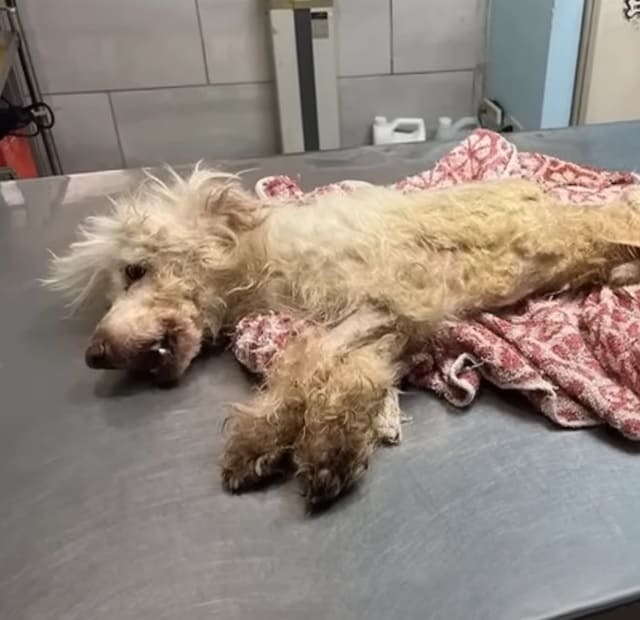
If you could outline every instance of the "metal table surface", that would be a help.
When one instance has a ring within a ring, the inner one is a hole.
[[[81,319],[63,321],[60,303],[35,282],[46,270],[47,248],[63,250],[81,217],[105,206],[103,194],[129,188],[141,177],[140,171],[118,171],[3,184],[0,189],[0,612],[2,620],[257,619],[504,619],[572,617],[640,598],[640,453],[608,431],[560,431],[524,403],[487,390],[469,412],[454,411],[427,394],[407,395],[403,407],[413,418],[400,447],[378,451],[364,483],[325,514],[308,517],[293,482],[237,498],[221,490],[216,463],[222,448],[221,424],[227,402],[247,396],[251,382],[228,354],[198,362],[180,387],[167,391],[132,385],[119,376],[85,369],[82,352],[90,327]],[[343,178],[387,182],[428,167],[449,145],[423,144],[382,149],[373,148],[244,162],[239,167],[256,168],[246,179],[274,172],[300,174],[305,187]],[[518,146],[608,168],[640,168],[640,123],[513,135]]]

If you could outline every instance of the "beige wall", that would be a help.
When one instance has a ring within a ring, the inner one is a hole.
[[[616,0],[595,0],[585,34],[584,60],[582,81],[579,85],[579,95],[577,105],[577,121],[581,123],[594,123],[640,119],[640,19],[630,21],[626,20],[621,7],[622,3]]]

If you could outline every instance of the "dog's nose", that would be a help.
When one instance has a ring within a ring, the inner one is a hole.
[[[90,344],[85,353],[85,361],[88,366],[93,369],[113,369],[114,367],[110,359],[106,342],[102,340],[96,340]]]

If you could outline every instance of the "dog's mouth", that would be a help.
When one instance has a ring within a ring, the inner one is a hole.
[[[193,342],[188,338],[181,337],[181,332],[167,332],[163,337],[142,353],[138,355],[128,370],[139,377],[143,378],[161,387],[171,387],[178,383],[191,363],[198,357],[217,351],[221,345],[221,340],[213,337],[207,329],[202,335],[200,341]]]
[[[176,349],[174,339],[170,338],[168,334],[164,334],[166,335],[136,357],[133,364],[132,369],[135,374],[144,375],[150,378],[155,382],[163,383],[176,380]]]
[[[134,374],[143,377],[160,386],[171,386],[179,381],[191,359],[186,360],[187,355],[176,334],[168,332],[162,337],[135,357],[128,370]]]
[[[119,370],[129,373],[135,377],[149,379],[154,383],[160,385],[168,385],[176,382],[182,374],[186,366],[179,339],[170,333],[166,333],[161,338],[134,351],[128,351],[111,343],[101,342],[91,344],[85,355],[86,362],[89,368],[107,370]]]
[[[86,363],[90,368],[108,370],[121,370],[139,379],[147,380],[157,385],[166,386],[177,383],[191,363],[207,345],[208,335],[189,325],[172,325],[162,331],[157,339],[149,341],[132,335],[128,341],[105,337],[104,332],[97,331],[85,354]]]

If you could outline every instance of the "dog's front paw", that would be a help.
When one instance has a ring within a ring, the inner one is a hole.
[[[294,449],[293,457],[297,476],[302,484],[304,497],[310,510],[318,509],[327,505],[352,488],[357,481],[363,476],[368,467],[368,462],[376,442],[376,438],[373,432],[364,432],[358,433],[346,432],[342,426],[327,424],[319,433],[308,432],[301,439]]]
[[[228,448],[222,467],[222,480],[224,488],[228,491],[234,493],[240,493],[258,487],[284,472],[287,455],[285,450],[279,449],[272,452],[258,455],[247,455]]]
[[[303,485],[303,494],[306,500],[308,508],[313,511],[327,506],[352,487],[363,475],[367,469],[369,463],[365,462],[349,467],[337,467],[328,462],[317,465],[307,466],[298,470],[297,475],[301,480]]]

